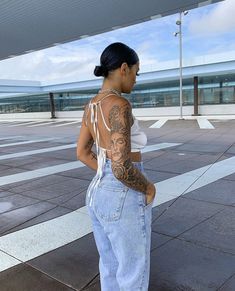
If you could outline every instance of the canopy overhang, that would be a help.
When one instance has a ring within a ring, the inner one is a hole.
[[[224,0],[207,0],[209,1],[196,0],[105,0],[10,0],[0,1],[0,34],[1,38],[0,55],[0,60],[46,48],[59,44],[64,43],[116,29],[172,14],[209,4],[219,2]]]

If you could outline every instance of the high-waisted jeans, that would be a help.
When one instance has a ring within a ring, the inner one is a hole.
[[[95,175],[88,189],[86,197],[86,204],[92,223],[93,231],[96,244],[99,254],[99,264],[101,291],[147,291],[149,283],[150,263],[151,227],[152,211],[152,203],[146,204],[146,197],[143,193],[132,190],[116,179],[112,172],[111,165],[111,161],[107,158],[103,171],[101,179]],[[142,162],[132,163],[144,174],[143,166]],[[98,183],[94,183],[96,179],[100,179]]]

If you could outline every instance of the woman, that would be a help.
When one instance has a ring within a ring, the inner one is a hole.
[[[95,66],[94,75],[104,77],[102,88],[85,108],[80,134],[77,146],[77,158],[97,172],[89,186],[86,197],[86,203],[92,223],[95,240],[100,257],[99,261],[100,279],[102,291],[147,291],[149,282],[151,227],[152,204],[155,196],[155,187],[145,176],[140,151],[147,143],[146,135],[139,129],[137,120],[133,117],[131,106],[128,100],[120,94],[125,93],[130,93],[135,83],[139,68],[139,60],[135,51],[122,43],[113,43],[106,48],[101,55],[100,66]],[[95,141],[96,147],[96,153],[91,149]]]

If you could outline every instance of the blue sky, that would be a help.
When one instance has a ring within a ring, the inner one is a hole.
[[[178,18],[177,14],[119,29],[91,37],[35,52],[9,59],[0,62],[1,79],[10,79],[35,80],[54,83],[57,82],[65,82],[89,79],[94,79],[93,70],[95,65],[99,64],[99,57],[104,48],[111,43],[117,41],[123,42],[135,49],[139,55],[140,59],[140,72],[143,71],[162,69],[168,64],[177,65],[179,54],[178,38],[173,35],[178,28],[175,23]],[[196,57],[210,55],[225,53],[231,56],[235,59],[235,0],[226,0],[219,3],[210,5],[195,9],[189,11],[187,15],[183,17],[183,57],[185,61]],[[214,59],[218,59],[218,54]]]

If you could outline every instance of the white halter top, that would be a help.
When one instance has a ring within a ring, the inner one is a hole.
[[[104,99],[113,94],[109,94],[96,102],[89,102],[90,116],[95,136],[95,141],[97,153],[97,157],[98,167],[97,172],[98,176],[102,176],[103,169],[106,159],[106,151],[111,151],[108,149],[102,148],[99,144],[99,138],[100,136],[98,128],[98,110],[100,111],[104,125],[108,131],[112,130],[108,127],[106,122],[104,116],[101,105],[101,103]],[[147,143],[147,138],[146,134],[142,131],[140,129],[138,124],[138,120],[133,116],[134,122],[131,128],[131,152],[138,152],[143,148],[144,148]]]

